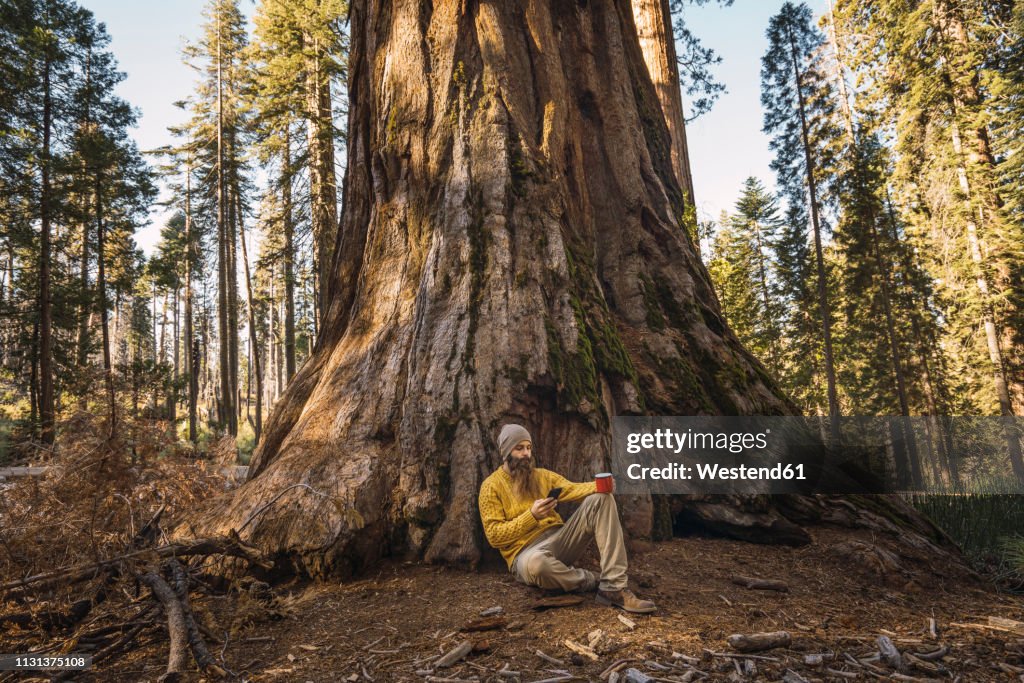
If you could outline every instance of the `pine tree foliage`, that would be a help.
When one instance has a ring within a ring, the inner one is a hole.
[[[729,322],[745,345],[762,361],[773,376],[784,376],[782,335],[785,308],[778,292],[779,285],[778,268],[775,258],[781,225],[776,199],[757,178],[750,177],[745,182],[733,216],[723,216],[712,247],[713,256],[708,266]]]
[[[771,136],[770,148],[776,153],[770,167],[777,173],[779,187],[791,208],[790,218],[799,220],[801,205],[809,216],[814,249],[816,286],[828,401],[827,413],[834,418],[840,414],[835,374],[835,362],[831,330],[833,313],[828,294],[830,288],[824,258],[826,184],[823,180],[833,176],[840,133],[835,122],[836,99],[830,83],[821,68],[820,56],[825,40],[812,23],[812,13],[807,6],[786,2],[778,14],[771,19],[767,32],[769,47],[762,60],[762,104],[764,111],[764,131]],[[795,224],[790,226],[796,233],[800,226]],[[837,423],[833,422],[833,434],[836,435]]]

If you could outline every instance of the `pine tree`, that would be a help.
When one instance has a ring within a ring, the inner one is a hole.
[[[720,297],[726,318],[745,346],[760,360],[774,377],[783,376],[782,328],[784,306],[778,295],[776,267],[774,261],[775,247],[781,227],[776,198],[769,193],[758,179],[751,177],[746,180],[732,216],[723,216],[713,244],[713,257],[708,266]]]
[[[911,232],[928,258],[927,266],[935,281],[941,284],[938,296],[948,331],[944,343],[951,351],[950,360],[968,381],[979,412],[1014,415],[1014,396],[1020,396],[1020,354],[1014,330],[1021,328],[1020,281],[1022,225],[1009,219],[997,180],[999,173],[989,123],[999,106],[991,84],[1000,81],[990,59],[1002,51],[1010,4],[976,1],[922,0],[914,9],[894,0],[876,2],[870,7],[846,0],[837,4],[838,20],[857,27],[854,67],[877,85],[873,106],[895,134],[895,148],[899,155],[897,180],[909,195],[919,199]],[[1008,420],[1005,434],[1015,475],[1024,481],[1024,466],[1018,436]]]
[[[299,204],[292,201],[292,181],[303,168],[309,192],[302,207],[307,214],[312,237],[316,279],[317,311],[322,314],[329,281],[326,275],[330,268],[337,229],[337,195],[335,169],[335,146],[340,136],[334,124],[334,93],[340,90],[347,57],[347,38],[341,26],[348,4],[342,0],[262,0],[255,16],[255,38],[252,51],[254,108],[258,111],[258,124],[264,136],[264,159],[276,159],[278,171],[277,185],[284,205],[283,228],[291,236],[286,254],[288,275],[286,284],[288,307],[286,326],[288,377],[294,374],[294,295],[295,230]]]
[[[53,444],[57,411],[63,394],[72,393],[86,401],[89,388],[87,361],[96,345],[90,320],[102,309],[102,281],[89,282],[94,262],[101,279],[102,253],[99,249],[106,221],[137,222],[150,190],[144,165],[126,136],[135,116],[127,104],[113,95],[113,88],[122,78],[109,51],[109,37],[91,13],[66,0],[8,0],[0,4],[0,40],[6,48],[0,61],[4,84],[0,89],[3,134],[0,138],[0,187],[5,228],[3,240],[10,274],[4,303],[13,315],[5,333],[28,351],[10,359],[18,377],[27,377],[32,423],[38,422],[42,442]],[[54,373],[54,366],[78,368],[75,372]],[[114,405],[108,376],[108,404]]]
[[[807,232],[808,216],[804,204],[789,202],[786,208],[778,238],[773,247],[777,278],[773,292],[784,308],[781,326],[784,342],[782,346],[782,370],[779,381],[787,392],[804,410],[819,415],[827,413],[827,387],[822,383],[824,359],[822,351],[819,300],[815,295],[817,277]]]
[[[824,350],[824,366],[827,382],[828,411],[832,419],[832,435],[837,439],[839,408],[832,337],[832,312],[829,302],[823,248],[822,196],[819,189],[825,168],[831,165],[838,133],[834,121],[834,98],[827,80],[818,68],[817,58],[825,39],[811,24],[812,14],[807,6],[786,2],[778,14],[772,18],[767,32],[769,48],[762,60],[762,103],[764,110],[764,131],[772,136],[770,147],[777,154],[771,165],[778,175],[779,185],[791,207],[806,205],[813,232],[818,303]]]
[[[243,99],[245,46],[246,42],[245,22],[235,0],[211,0],[204,13],[206,20],[200,40],[186,50],[186,58],[196,61],[205,76],[192,102],[192,117],[185,127],[191,139],[205,142],[197,151],[196,175],[209,180],[201,190],[205,198],[195,207],[210,218],[216,229],[218,370],[219,379],[218,422],[229,434],[237,435],[240,405],[238,401],[239,329],[236,255],[240,223],[245,217],[246,170],[243,157],[247,122]]]
[[[202,215],[200,196],[194,204],[197,193],[193,185],[194,169],[199,146],[189,138],[177,147],[158,150],[167,160],[160,170],[171,193],[170,204],[178,210],[167,227],[173,230],[166,238],[180,244],[179,276],[183,287],[183,329],[184,383],[186,387],[187,432],[189,441],[194,444],[198,435],[198,405],[200,393],[199,386],[202,362],[200,335],[196,325],[197,308],[196,288],[200,278],[204,276],[203,260],[200,246],[204,237],[203,222],[196,219]],[[171,132],[177,136],[187,138],[189,131],[187,127],[171,127]]]

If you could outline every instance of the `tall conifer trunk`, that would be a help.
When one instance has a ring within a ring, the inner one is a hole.
[[[667,128],[641,53],[629,0],[583,3],[438,2],[356,0],[351,6],[350,113],[343,214],[323,321],[315,348],[275,406],[251,463],[249,481],[189,521],[187,534],[227,533],[231,529],[311,575],[353,572],[389,553],[419,554],[428,560],[476,565],[485,550],[476,503],[480,482],[499,465],[495,435],[506,420],[524,423],[532,431],[538,463],[580,481],[608,468],[613,415],[792,414],[797,410],[726,326],[706,271],[679,224],[682,194],[672,167]],[[758,498],[751,509],[734,496],[728,500],[690,499],[675,502],[720,531],[745,526],[752,541],[782,536],[807,543],[808,536]],[[672,510],[648,497],[622,498],[624,526],[632,537],[671,533]],[[892,517],[911,520],[929,533],[939,533],[903,508]],[[803,519],[819,501],[803,501]]]
[[[680,80],[671,13],[668,0],[632,0],[632,9],[640,46],[650,76],[658,96],[671,139],[671,159],[678,183],[685,194],[684,201],[691,206],[695,204],[693,180],[689,157],[680,85]]]
[[[286,130],[285,135],[282,180],[281,178],[284,231],[284,244],[283,265],[285,290],[284,295],[284,352],[287,380],[290,381],[296,372],[295,339],[295,252],[291,178],[292,171],[289,134]]]
[[[806,167],[808,191],[808,201],[814,240],[818,298],[822,326],[831,434],[833,441],[837,442],[839,438],[839,422],[840,410],[838,401],[831,329],[831,309],[827,294],[827,283],[823,255],[815,161],[811,149],[804,94],[802,88],[801,68],[795,41],[790,33],[790,42],[793,71]]]
[[[579,481],[607,468],[611,415],[636,414],[783,414],[796,410],[724,324],[706,272],[679,224],[682,195],[672,165],[668,131],[641,53],[628,0],[580,4],[435,2],[430,9],[412,0],[387,6],[366,0],[352,3],[349,144],[341,231],[317,345],[276,405],[252,461],[250,479],[224,506],[197,521],[196,529],[242,529],[243,537],[290,554],[310,573],[353,569],[399,547],[435,560],[476,563],[483,551],[475,500],[479,484],[497,465],[495,437],[504,420],[522,421],[533,431],[540,463]],[[642,536],[663,525],[648,498],[624,503],[627,527]]]
[[[53,360],[51,278],[51,223],[52,219],[51,150],[53,99],[51,85],[51,47],[48,43],[45,47],[43,70],[42,150],[40,162],[40,188],[39,205],[40,227],[39,296],[38,354],[39,364],[39,404],[40,438],[44,445],[52,446],[55,436],[55,405]]]
[[[197,433],[200,358],[200,338],[194,332],[193,291],[192,275],[194,258],[192,227],[191,192],[192,156],[191,158],[191,146],[186,168],[185,221],[185,245],[186,250],[184,319],[186,347],[185,354],[188,379],[188,440],[195,444]]]
[[[107,397],[108,421],[108,436],[113,439],[117,431],[117,415],[116,398],[113,377],[111,345],[111,339],[109,328],[106,281],[106,264],[105,243],[106,231],[104,211],[102,200],[103,178],[102,173],[98,171],[96,176],[95,187],[95,203],[97,234],[97,303],[100,313],[101,325],[104,378]]]
[[[324,51],[317,38],[305,34],[304,39],[306,78],[306,104],[308,159],[311,201],[311,217],[313,234],[316,275],[317,310],[321,316],[326,309],[326,302],[329,292],[330,272],[337,234],[337,200],[330,79],[323,65]]]
[[[225,155],[222,40],[220,16],[218,12],[217,18],[216,77],[217,99],[217,164],[216,169],[217,181],[218,305],[218,339],[220,388],[218,399],[218,422],[232,434],[231,421],[235,420],[233,386],[231,382],[229,316],[229,266],[227,208],[228,201],[224,167]]]

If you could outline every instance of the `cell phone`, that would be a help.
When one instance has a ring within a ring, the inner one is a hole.
[[[548,498],[553,498],[557,500],[560,495],[562,491],[562,487],[555,487],[550,490],[547,495]]]

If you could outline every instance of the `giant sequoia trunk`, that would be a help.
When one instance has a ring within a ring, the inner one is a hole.
[[[293,558],[306,573],[348,572],[388,552],[407,551],[433,561],[477,563],[484,548],[476,502],[480,481],[499,465],[495,440],[504,421],[522,422],[532,431],[539,463],[580,481],[608,467],[611,415],[786,414],[796,410],[725,325],[705,270],[679,223],[683,196],[672,168],[670,137],[642,56],[629,1],[489,3],[352,2],[349,140],[343,214],[324,325],[315,350],[275,407],[251,464],[250,479],[225,502],[192,522],[193,532],[213,533],[239,529],[245,539]],[[633,534],[650,534],[659,508],[649,500],[625,501],[624,518]],[[729,525],[729,502],[693,502],[692,515]],[[759,518],[791,535],[796,527],[762,510]],[[731,518],[748,525],[755,513],[734,512]]]
[[[695,204],[694,187],[689,157],[680,85],[680,79],[669,0],[632,0],[633,13],[642,54],[663,111],[671,140],[671,159],[676,177],[685,195],[685,201],[691,205]]]

